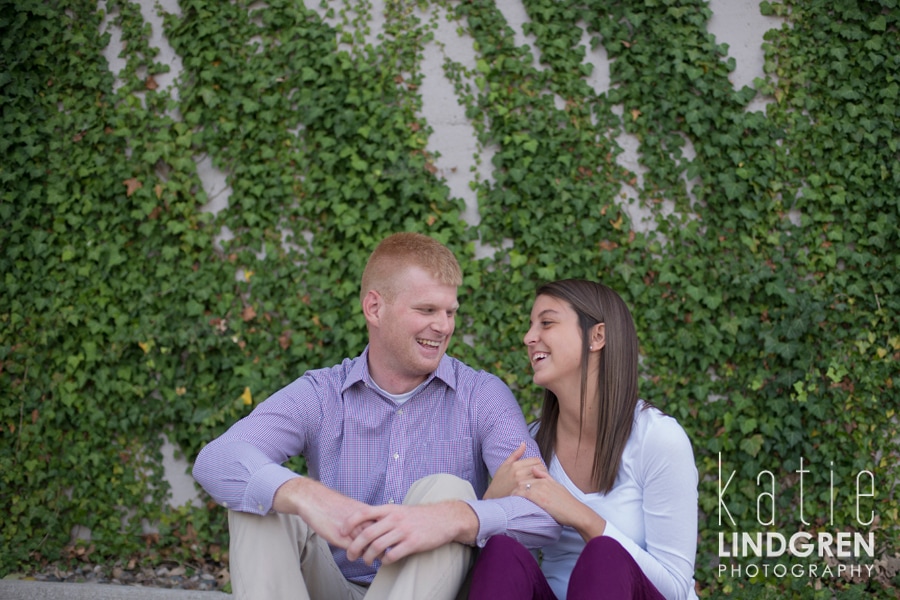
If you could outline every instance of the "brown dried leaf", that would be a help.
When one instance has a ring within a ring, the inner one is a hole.
[[[609,251],[613,250],[618,247],[618,244],[615,242],[607,240],[602,240],[598,245],[600,249],[605,251]]]
[[[137,179],[133,177],[129,179],[124,180],[123,183],[127,189],[126,194],[129,198],[136,191],[142,187],[142,183]]]
[[[243,320],[246,322],[253,320],[257,315],[255,309],[251,306],[246,306],[242,311],[241,315]]]
[[[290,346],[292,341],[291,338],[292,333],[291,330],[285,330],[279,337],[279,344],[282,350],[287,350]]]

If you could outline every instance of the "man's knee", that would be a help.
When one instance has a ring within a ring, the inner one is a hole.
[[[296,547],[301,548],[307,544],[314,531],[297,515],[273,512],[263,515],[233,511],[229,511],[228,516],[230,546],[247,544],[268,547],[283,540],[287,541],[290,547]]]
[[[260,515],[232,510],[228,510],[228,522],[229,530],[232,534],[245,529],[253,529],[273,520],[274,514]]]
[[[228,512],[228,522],[230,530],[248,527],[252,528],[265,527],[278,527],[282,526],[281,514],[273,512],[264,515],[230,510]]]
[[[477,498],[471,483],[454,475],[442,473],[425,476],[412,484],[404,500],[404,504],[418,504],[456,499],[465,500],[473,500]]]

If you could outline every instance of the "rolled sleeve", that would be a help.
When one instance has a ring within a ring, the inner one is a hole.
[[[271,511],[275,492],[287,481],[301,477],[298,474],[283,466],[270,463],[255,472],[248,482],[240,507],[235,509],[244,512],[264,515]]]
[[[497,534],[505,532],[508,524],[507,516],[502,507],[493,502],[477,501],[466,501],[476,514],[479,520],[479,528],[475,543],[479,547],[484,547],[490,537]]]

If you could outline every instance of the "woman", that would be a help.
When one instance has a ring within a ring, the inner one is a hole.
[[[693,577],[697,538],[697,472],[689,439],[677,422],[638,397],[638,342],[631,314],[617,293],[602,284],[581,280],[563,280],[538,288],[525,341],[536,383],[545,389],[541,419],[532,430],[549,470],[536,458],[521,460],[524,444],[498,470],[485,497],[517,495],[534,501],[565,527],[559,541],[542,549],[542,565],[517,541],[503,535],[491,538],[481,552],[472,574],[471,600],[532,599],[696,599]]]

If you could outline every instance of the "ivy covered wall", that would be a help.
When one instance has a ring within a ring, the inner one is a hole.
[[[515,389],[529,418],[538,405],[521,342],[532,292],[538,282],[561,277],[596,277],[620,291],[633,309],[642,341],[643,395],[680,420],[693,440],[701,482],[701,526],[697,573],[702,595],[760,597],[896,596],[898,431],[900,144],[900,9],[896,0],[761,2],[758,10],[784,22],[764,35],[765,76],[737,90],[728,79],[735,62],[709,30],[710,8],[704,0],[458,1],[336,1],[313,7],[294,0],[211,2],[184,0],[153,32],[136,2],[0,1],[0,447],[1,575],[90,554],[114,560],[225,561],[222,510],[212,506],[169,508],[159,461],[163,433],[191,459],[204,443],[307,368],[330,364],[362,350],[366,334],[355,300],[362,264],[378,240],[397,229],[427,232],[456,250],[466,273],[458,335],[450,353],[499,375]],[[444,77],[478,139],[468,179],[479,213],[474,219],[440,167],[421,92],[424,77]],[[760,531],[874,534],[872,557],[724,557],[718,535]],[[434,32],[450,22],[473,50],[473,64],[457,61]],[[196,165],[226,173],[229,196],[215,211]],[[174,86],[159,85],[168,75],[150,35],[163,37],[181,62]],[[609,89],[591,86],[591,45],[609,58]],[[750,563],[804,567],[800,575],[750,574]],[[636,139],[639,164],[629,170],[619,160],[622,139]],[[424,54],[446,56],[440,73],[423,73]],[[510,3],[528,15],[521,32],[508,26]],[[71,541],[74,526],[89,528],[91,540]],[[105,57],[112,47],[122,64],[116,75]],[[857,575],[839,565],[872,564]]]

